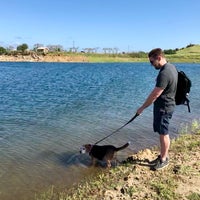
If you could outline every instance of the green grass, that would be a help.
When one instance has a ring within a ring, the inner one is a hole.
[[[144,53],[143,57],[139,57],[135,56],[136,57],[131,57],[131,54],[117,54],[119,55],[113,54],[86,54],[84,55],[88,58],[89,62],[148,62],[147,54],[146,52],[146,56]],[[200,63],[200,45],[196,45],[191,47],[181,49],[177,51],[176,50],[176,54],[166,54],[167,59],[171,62],[182,63]]]
[[[173,62],[178,62],[195,63],[200,63],[200,45],[196,45],[186,48],[181,49],[177,51],[176,50],[176,54],[166,55],[166,56],[168,60],[168,61]]]
[[[151,184],[153,188],[153,190],[155,190],[157,194],[157,195],[156,199],[161,200],[170,200],[174,199],[172,200],[180,199],[180,197],[179,195],[175,193],[175,190],[177,186],[177,184],[172,178],[168,177],[160,177],[162,178],[158,178],[158,180],[154,181],[153,180]]]
[[[193,193],[189,195],[188,194],[187,199],[190,200],[200,200],[200,194],[197,193]]]
[[[200,45],[195,45],[188,48],[185,48],[181,49],[178,51],[177,52],[178,55],[183,55],[194,54],[192,55],[200,54]]]

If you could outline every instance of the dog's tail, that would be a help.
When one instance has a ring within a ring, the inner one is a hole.
[[[126,144],[120,147],[116,148],[116,151],[118,151],[122,150],[126,148],[130,145],[130,142],[127,142]]]

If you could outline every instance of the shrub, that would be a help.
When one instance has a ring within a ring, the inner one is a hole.
[[[7,52],[5,48],[4,47],[0,47],[0,55],[2,55],[6,53]]]
[[[167,54],[176,54],[176,50],[170,49],[166,50],[164,50],[164,53]]]

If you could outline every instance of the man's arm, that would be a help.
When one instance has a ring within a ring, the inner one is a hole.
[[[142,106],[137,110],[137,114],[141,114],[145,108],[146,108],[152,104],[162,93],[164,89],[159,87],[155,87],[146,100]]]

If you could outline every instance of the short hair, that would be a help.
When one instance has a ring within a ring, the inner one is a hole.
[[[156,48],[154,49],[153,49],[149,52],[148,57],[151,58],[149,57],[157,58],[155,57],[160,56],[164,57],[164,53],[162,49],[160,48]]]

